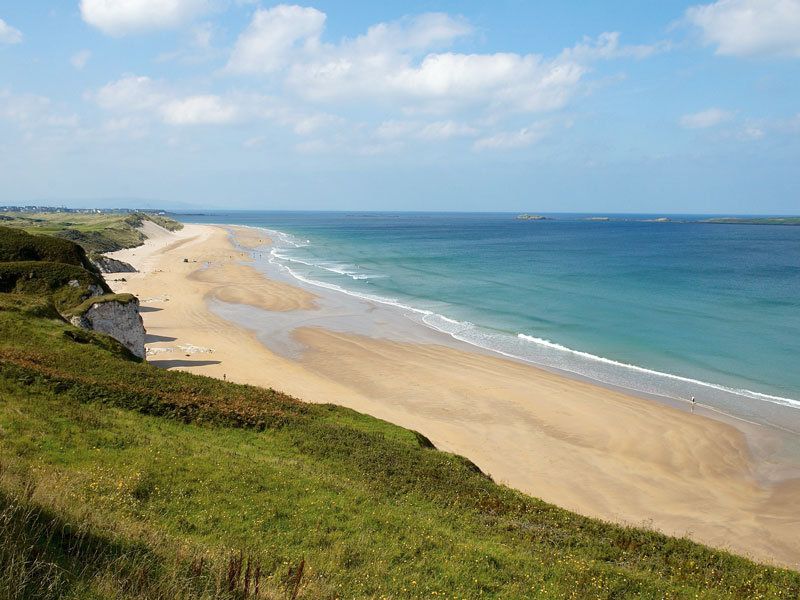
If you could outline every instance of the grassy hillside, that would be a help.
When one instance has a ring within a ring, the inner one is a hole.
[[[95,292],[111,293],[108,286],[93,264],[89,260],[81,247],[69,241],[48,236],[31,235],[18,229],[0,227],[0,293],[26,294],[48,299],[61,314],[79,304]]]
[[[179,372],[167,372],[128,359],[129,353],[111,338],[76,329],[47,314],[47,299],[30,295],[0,294],[0,597],[7,598],[554,598],[799,598],[800,573],[767,567],[687,541],[580,517],[494,483],[465,459],[426,448],[414,433],[340,407],[307,404],[273,390],[232,384]]]
[[[43,213],[4,213],[3,225],[22,229],[30,233],[50,235],[72,241],[83,247],[86,252],[93,253],[108,252],[141,245],[145,238],[137,228],[145,221],[151,221],[172,231],[182,228],[182,224],[168,218],[144,213],[126,214]]]
[[[110,289],[101,277],[80,267],[61,263],[24,261],[0,263],[0,292],[9,293],[45,295],[52,300],[56,309],[61,313],[81,303],[95,291],[110,293]]]
[[[57,262],[82,267],[93,272],[97,272],[97,270],[87,257],[84,250],[79,246],[69,241],[45,235],[32,235],[18,228],[0,226],[0,262],[25,261],[36,261]]]

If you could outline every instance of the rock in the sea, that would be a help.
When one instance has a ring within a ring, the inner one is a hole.
[[[516,217],[516,219],[521,220],[552,220],[552,219],[541,215],[527,214],[521,214]]]
[[[139,313],[139,302],[137,298],[129,294],[112,295],[89,299],[71,312],[70,322],[75,326],[107,335],[119,341],[135,355],[141,358],[145,358],[145,331],[142,319]]]
[[[125,262],[100,255],[95,255],[91,257],[91,262],[103,273],[135,272],[138,272],[133,266]]]

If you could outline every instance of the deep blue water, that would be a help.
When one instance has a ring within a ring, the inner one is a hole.
[[[271,259],[300,277],[402,305],[427,324],[468,342],[542,364],[576,372],[613,384],[674,397],[698,396],[725,408],[730,389],[742,402],[800,404],[800,227],[616,221],[584,221],[581,215],[552,215],[549,221],[520,221],[512,214],[395,213],[385,214],[302,212],[218,212],[202,216],[180,216],[183,221],[261,226],[288,235],[275,237]],[[625,219],[648,218],[624,214]]]

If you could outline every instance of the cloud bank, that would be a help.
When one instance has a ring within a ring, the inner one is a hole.
[[[351,151],[372,154],[403,148],[406,144],[471,139],[473,150],[499,150],[528,147],[543,138],[546,127],[540,122],[516,130],[514,120],[530,123],[526,115],[548,113],[562,109],[582,90],[595,62],[619,59],[643,59],[668,49],[666,45],[628,46],[621,44],[619,32],[606,32],[595,38],[587,38],[553,56],[507,52],[465,53],[451,51],[452,45],[476,33],[465,19],[442,13],[429,13],[371,25],[363,34],[329,43],[324,37],[327,14],[311,7],[280,5],[270,8],[255,8],[249,21],[230,48],[224,64],[200,90],[130,73],[84,95],[87,100],[114,114],[117,123],[146,121],[179,127],[269,122],[290,128],[295,135],[310,138],[296,145],[302,152]],[[90,17],[107,33],[118,34],[152,26],[166,26],[200,13],[206,4],[197,0],[172,0],[151,12],[154,0],[134,0],[113,4],[106,0],[82,0],[84,19]],[[362,109],[371,114],[365,122],[351,121]],[[257,148],[261,143],[244,143],[245,148]],[[351,113],[350,119],[330,112]],[[77,54],[72,64],[82,65]]]
[[[108,35],[119,36],[152,30],[176,27],[210,10],[210,0],[81,0],[80,9],[83,20]]]
[[[718,0],[717,3],[689,8],[685,14],[688,22],[700,28],[706,44],[716,46],[716,54],[742,57],[781,58],[800,58],[800,0]]]
[[[431,13],[370,27],[365,34],[333,44],[322,40],[326,15],[313,8],[282,5],[273,8],[256,10],[248,27],[239,37],[223,72],[233,75],[263,77],[280,82],[294,94],[312,102],[349,102],[366,99],[416,114],[439,114],[477,107],[492,112],[543,112],[561,108],[568,102],[586,74],[592,61],[623,57],[644,58],[660,50],[649,46],[620,46],[618,33],[604,33],[595,40],[588,38],[551,59],[540,55],[508,53],[468,54],[442,51],[459,39],[474,33],[474,29],[464,20],[440,13]]]
[[[2,19],[0,19],[0,43],[14,44],[21,43],[23,39],[23,35],[21,31],[9,25]]]
[[[682,116],[679,121],[680,125],[686,129],[702,129],[711,127],[733,120],[737,113],[713,107],[697,113],[689,114]]]

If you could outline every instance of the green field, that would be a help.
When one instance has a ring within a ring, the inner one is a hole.
[[[181,229],[183,225],[169,218],[145,213],[123,214],[48,213],[17,213],[10,212],[0,214],[0,225],[22,229],[31,234],[53,235],[72,241],[82,246],[87,253],[109,252],[140,245],[147,239],[137,228],[145,221],[151,221],[171,231]]]
[[[136,359],[113,339],[69,326],[53,310],[51,291],[0,293],[0,598],[372,598],[376,599],[549,598],[800,598],[800,573],[761,565],[689,541],[582,517],[495,483],[464,458],[435,450],[418,434],[341,407],[309,404],[276,391],[156,368]]]

